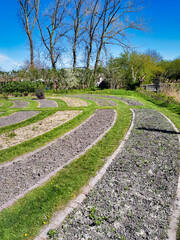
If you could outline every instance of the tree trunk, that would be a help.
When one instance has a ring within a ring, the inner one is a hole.
[[[92,49],[92,41],[90,41],[90,46],[89,44],[90,47],[88,53],[87,59],[87,63],[86,68],[89,69],[90,64],[90,60]]]
[[[76,52],[76,39],[73,46],[73,72],[77,71],[76,70],[76,57],[77,59]]]
[[[29,37],[30,47],[30,65],[31,69],[34,69],[34,56],[33,43],[31,35],[27,36]]]
[[[98,50],[96,57],[96,60],[94,68],[94,72],[95,76],[96,76],[98,64],[99,63],[100,55],[102,47],[101,46]]]

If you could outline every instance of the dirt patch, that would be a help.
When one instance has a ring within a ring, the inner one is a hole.
[[[83,107],[88,106],[88,103],[80,99],[73,98],[67,97],[50,97],[53,98],[59,99],[61,100],[65,102],[66,102],[69,107]]]
[[[13,106],[9,108],[24,108],[28,106],[29,102],[17,100],[18,101],[13,101]]]
[[[59,111],[47,118],[30,125],[12,131],[7,133],[2,134],[0,137],[0,150],[16,145],[33,138],[43,134],[53,129],[70,120],[78,115],[82,111]]]
[[[56,102],[52,100],[44,99],[40,99],[42,100],[36,100],[39,104],[38,108],[51,108],[58,107],[58,106],[57,102]]]
[[[37,115],[37,114],[41,112],[38,111],[19,111],[21,112],[17,112],[5,117],[0,118],[0,127],[3,127],[18,123],[26,120]]]

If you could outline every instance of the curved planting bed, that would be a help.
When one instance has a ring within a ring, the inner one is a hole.
[[[169,226],[169,221],[171,213],[171,207],[175,198],[179,173],[178,168],[178,159],[179,147],[178,134],[164,117],[159,112],[149,109],[135,109],[135,124],[131,134],[121,153],[118,154],[103,177],[89,194],[79,208],[71,213],[58,230],[59,233],[57,239],[114,239],[139,239],[167,239],[167,230]]]
[[[86,95],[81,95],[84,96],[91,97],[98,96],[96,97],[110,98],[120,100],[124,102],[128,105],[135,106],[140,106],[144,105],[144,104],[136,100],[128,98],[120,97],[109,95],[92,95],[88,94]]]
[[[14,101],[13,102],[13,106],[9,108],[24,108],[28,106],[29,102],[18,100]]]
[[[66,102],[69,107],[83,107],[88,106],[87,102],[84,101],[80,99],[68,97],[50,97],[52,98],[59,99],[65,102]]]
[[[0,118],[0,127],[3,127],[18,123],[26,120],[37,115],[37,114],[41,112],[38,111],[19,111],[21,112],[17,112],[5,117]]]
[[[52,100],[44,99],[40,99],[42,100],[36,100],[39,104],[39,106],[37,107],[42,108],[51,108],[58,107],[58,106],[57,102],[56,102]]]
[[[70,120],[78,115],[82,111],[73,110],[71,111],[59,111],[54,114],[53,115],[35,123],[9,132],[4,134],[0,135],[0,150],[19,144],[30,139],[34,138],[47,132],[53,129]]]
[[[69,133],[67,135],[56,140],[52,143],[43,148],[16,160],[10,163],[0,165],[0,172],[1,178],[0,187],[1,191],[0,198],[0,207],[5,208],[13,203],[11,202],[7,203],[7,199],[15,201],[18,198],[23,196],[18,194],[24,194],[33,188],[37,187],[37,182],[39,182],[39,185],[46,181],[64,166],[80,155],[84,153],[89,148],[101,137],[105,134],[108,129],[114,124],[115,117],[116,115],[114,110],[111,109],[107,110],[97,110],[86,122],[81,125],[76,129]]]
[[[74,97],[83,98],[89,100],[91,100],[95,102],[100,106],[114,106],[118,105],[113,101],[99,98],[94,97],[94,95],[73,95]]]

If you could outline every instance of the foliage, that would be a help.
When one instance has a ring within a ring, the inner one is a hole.
[[[36,97],[39,99],[44,99],[45,97],[45,92],[44,94],[45,91],[43,86],[42,85],[40,86],[35,89]]]
[[[3,83],[2,90],[5,93],[11,94],[9,93],[14,93],[18,92],[21,93],[25,93],[25,92],[27,93],[34,92],[36,87],[40,84],[38,83],[37,83],[30,81],[15,81],[17,82],[13,81],[9,81],[11,82],[8,82],[4,84]]]
[[[170,96],[168,96],[168,97],[163,94],[160,93],[156,93],[140,89],[139,91],[144,98],[149,101],[153,103],[154,103],[159,106],[166,107],[174,112],[178,114],[180,114],[180,104],[174,100],[174,97]]]

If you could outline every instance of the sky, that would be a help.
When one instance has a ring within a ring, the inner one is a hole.
[[[147,6],[143,11],[143,15],[148,27],[148,31],[145,32],[137,31],[132,32],[131,36],[130,36],[132,44],[137,47],[137,51],[141,52],[150,49],[158,51],[162,55],[164,59],[168,60],[172,60],[180,56],[180,0],[174,0],[173,1],[167,0],[146,0]],[[24,61],[29,59],[28,41],[25,33],[17,17],[17,13],[18,9],[16,0],[8,0],[8,4],[5,0],[1,0],[0,3],[0,70],[9,71],[13,69],[19,69],[23,65]],[[118,57],[123,50],[119,47],[112,47],[110,51],[113,56]],[[67,66],[69,65],[68,61],[66,61]],[[48,0],[42,0],[44,1],[51,2]]]

